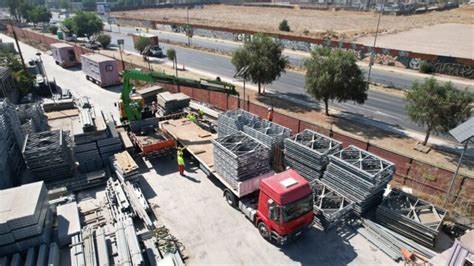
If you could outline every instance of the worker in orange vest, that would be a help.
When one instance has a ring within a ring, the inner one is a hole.
[[[272,122],[273,118],[273,114],[274,112],[273,107],[269,107],[268,109],[267,120],[271,122]]]

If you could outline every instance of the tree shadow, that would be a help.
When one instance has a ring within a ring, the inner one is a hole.
[[[300,101],[307,101],[300,98],[298,102],[287,98],[296,98],[292,96],[284,96],[289,94],[285,94],[277,93],[280,95],[271,95],[267,96],[259,95],[256,96],[257,101],[266,105],[267,106],[272,106],[275,108],[286,110],[290,112],[299,113],[305,113],[310,112],[316,110],[320,109],[310,107],[306,105],[306,103]],[[309,102],[308,104],[315,104]],[[300,96],[302,95],[296,94],[294,94]],[[288,102],[291,101],[291,103]]]

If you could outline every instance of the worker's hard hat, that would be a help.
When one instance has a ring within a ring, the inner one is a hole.
[[[271,111],[273,109],[270,107],[269,106],[268,111]]]

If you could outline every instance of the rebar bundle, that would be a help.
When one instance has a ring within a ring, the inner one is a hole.
[[[71,177],[73,165],[72,161],[71,150],[67,142],[66,136],[62,130],[56,130],[54,131],[49,131],[30,134],[26,136],[22,152],[26,163],[28,167],[37,179],[45,180],[50,179]]]
[[[214,166],[217,172],[226,179],[240,181],[248,179],[270,171],[270,152],[268,148],[258,141],[244,133],[238,131],[237,133],[224,137],[213,140],[214,148]]]
[[[441,229],[442,223],[447,211],[441,208],[434,206],[432,203],[424,201],[412,195],[408,194],[396,189],[394,189],[385,197],[383,201],[378,207],[376,213],[376,220],[381,224],[419,243],[432,248],[436,244],[437,237]]]
[[[351,145],[346,148],[329,156],[330,161],[322,178],[322,182],[330,186],[335,189],[343,195],[356,203],[354,209],[356,213],[360,214],[378,204],[382,199],[383,193],[386,186],[391,180],[395,171],[394,164],[366,151],[360,149]]]
[[[324,171],[329,161],[328,156],[338,151],[342,148],[342,143],[319,133],[308,129],[290,138],[285,139],[284,143],[285,145],[285,161],[286,165],[296,170],[304,177],[309,180],[319,179]]]

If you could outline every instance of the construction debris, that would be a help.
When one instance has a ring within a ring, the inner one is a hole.
[[[70,177],[72,173],[73,165],[71,154],[71,150],[66,139],[67,137],[62,130],[56,130],[37,133],[33,133],[26,136],[22,152],[27,166],[37,179],[43,180],[65,178]]]
[[[230,184],[245,180],[262,174],[270,171],[270,150],[264,145],[258,141],[244,133],[238,131],[237,133],[211,141],[214,145],[214,166],[217,173],[224,177]]]
[[[317,179],[310,182],[313,192],[314,201],[315,221],[319,226],[326,230],[328,230],[334,227],[344,220],[346,217],[352,213],[354,203]]]
[[[342,149],[342,143],[319,133],[308,129],[284,140],[285,148],[285,161],[286,165],[294,169],[304,177],[309,180],[320,179],[329,161],[329,155],[339,151]]]
[[[394,231],[428,247],[434,247],[444,219],[447,213],[444,209],[437,207],[430,203],[396,189],[393,189],[384,199],[382,203],[377,207],[376,216],[377,222]]]
[[[182,112],[184,108],[188,107],[190,102],[190,97],[182,93],[171,93],[166,91],[158,94],[157,96],[158,112],[159,116],[163,116],[180,112]]]
[[[52,214],[47,199],[47,191],[43,181],[12,188],[1,190],[0,195],[0,256],[6,255],[25,250],[31,247],[37,246],[41,244],[48,244],[51,236]]]
[[[322,179],[323,183],[331,187],[349,199],[355,202],[354,210],[357,214],[361,214],[380,203],[386,186],[391,180],[395,171],[394,164],[368,152],[351,145],[346,148],[329,156],[330,161]]]

